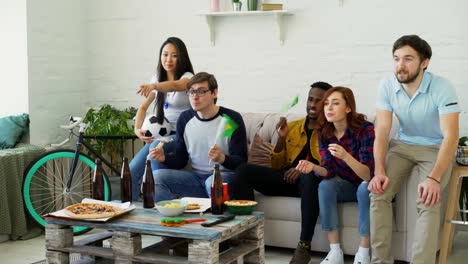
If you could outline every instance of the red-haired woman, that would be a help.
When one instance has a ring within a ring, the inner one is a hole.
[[[373,124],[365,120],[365,115],[356,112],[356,105],[352,90],[345,87],[333,87],[326,92],[323,99],[323,111],[319,116],[319,138],[322,161],[320,166],[304,160],[300,161],[296,168],[303,173],[308,173],[312,171],[323,179],[319,185],[319,200],[322,229],[327,232],[331,250],[321,264],[344,264],[343,255],[339,242],[337,202],[358,202],[359,214],[359,233],[361,237],[359,248],[355,257],[354,263],[370,263],[369,248],[369,207],[370,203],[368,187],[368,182],[373,175],[374,167],[373,149],[374,135],[374,128]]]

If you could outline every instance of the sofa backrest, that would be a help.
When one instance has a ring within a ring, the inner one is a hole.
[[[275,113],[241,113],[246,127],[247,136],[249,146],[252,141],[256,133],[262,138],[264,142],[268,142],[275,145],[278,138],[278,135],[276,131],[276,126],[281,116],[285,116],[289,122],[303,118],[306,115],[302,115],[295,113],[289,113],[285,114]],[[392,128],[390,132],[390,138],[395,138],[397,133],[398,127],[398,120],[394,117],[392,122]],[[374,123],[375,121],[375,115],[367,115],[367,120]]]
[[[246,128],[248,142],[249,146],[255,135],[258,134],[264,141],[272,144],[276,144],[278,137],[276,130],[276,126],[281,116],[285,116],[287,118],[288,122],[300,119],[304,117],[298,114],[285,114],[287,115],[276,113],[241,113],[245,124]]]

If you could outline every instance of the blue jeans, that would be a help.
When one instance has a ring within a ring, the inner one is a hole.
[[[185,170],[160,169],[153,172],[155,184],[155,202],[174,199],[182,197],[200,197],[205,198],[210,197],[211,191],[212,173],[206,174],[198,173],[193,171]],[[235,176],[235,172],[220,172],[224,182],[228,183],[229,186],[232,186],[233,177]],[[229,191],[231,198],[232,196],[232,187]]]
[[[338,229],[338,217],[337,202],[358,202],[359,214],[359,234],[364,237],[369,237],[370,231],[370,222],[369,217],[370,200],[368,188],[368,182],[363,181],[359,186],[356,186],[350,182],[339,177],[336,176],[329,179],[324,179],[320,182],[318,190],[320,210],[320,214],[322,229],[324,231],[334,231]],[[341,220],[346,222],[346,219]]]
[[[159,142],[159,140],[155,140],[150,144],[145,144],[130,162],[129,166],[132,177],[132,200],[137,201],[140,195],[140,183],[144,173],[146,160],[148,159],[149,149],[155,147]],[[153,160],[151,160],[152,171],[163,168],[167,168],[166,165]],[[175,146],[174,141],[166,143],[163,147],[166,153],[174,151]],[[168,137],[175,138],[175,134]]]

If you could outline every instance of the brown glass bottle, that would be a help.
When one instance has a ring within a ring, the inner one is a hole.
[[[121,176],[120,180],[121,186],[121,202],[123,203],[132,201],[132,184],[131,173],[129,167],[128,158],[124,157],[123,160]]]
[[[217,215],[223,214],[224,212],[224,207],[223,188],[223,184],[222,179],[219,168],[219,164],[215,164],[213,180],[211,190],[211,208],[212,214]]]
[[[93,178],[92,187],[92,198],[98,200],[104,200],[104,188],[103,169],[101,160],[97,159],[96,158],[95,164],[96,162],[96,165]]]
[[[154,181],[151,166],[150,160],[146,160],[146,163],[145,172],[143,176],[142,186],[143,202],[143,208],[154,208],[155,205],[154,200]]]

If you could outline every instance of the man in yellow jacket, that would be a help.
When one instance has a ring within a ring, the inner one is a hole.
[[[311,85],[306,105],[307,116],[302,119],[288,123],[286,118],[282,117],[277,125],[277,129],[279,138],[271,154],[271,168],[252,164],[245,164],[238,167],[236,171],[237,176],[234,185],[235,199],[243,199],[254,200],[254,189],[265,195],[297,197],[301,197],[301,214],[302,224],[300,240],[290,263],[301,264],[307,264],[310,259],[310,246],[319,212],[319,208],[317,188],[320,179],[312,174],[302,174],[295,169],[299,160],[308,160],[316,164],[320,164],[321,158],[319,152],[318,138],[315,129],[317,122],[319,107],[326,90],[333,86],[324,82],[317,82]]]

